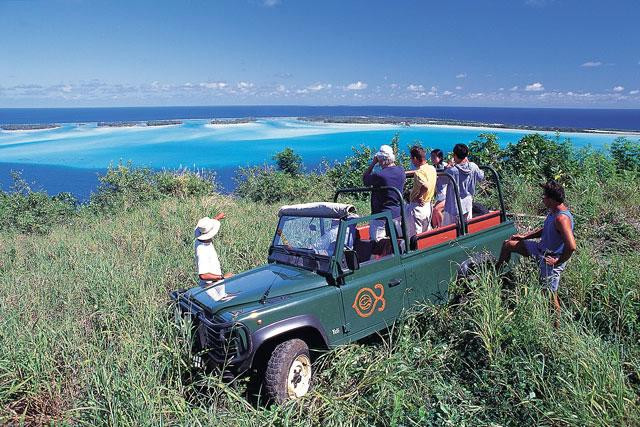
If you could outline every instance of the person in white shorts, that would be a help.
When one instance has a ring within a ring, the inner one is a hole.
[[[409,237],[421,233],[430,229],[431,218],[432,210],[431,201],[434,195],[437,177],[437,173],[434,167],[427,163],[425,150],[419,146],[413,146],[410,150],[410,159],[416,170],[406,172],[407,177],[413,177],[413,185],[406,210],[407,216],[407,226]]]
[[[201,286],[208,286],[215,285],[207,292],[216,302],[228,296],[225,291],[224,281],[216,286],[215,284],[233,275],[231,273],[223,274],[216,250],[215,250],[212,239],[218,233],[221,224],[220,221],[225,217],[225,213],[220,213],[213,218],[205,217],[199,220],[194,231],[196,240],[194,245],[196,266]]]

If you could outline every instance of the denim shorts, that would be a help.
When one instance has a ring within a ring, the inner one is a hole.
[[[541,250],[537,241],[525,240],[524,242],[526,250],[529,256],[535,260],[539,268],[539,277],[540,283],[543,288],[547,288],[554,292],[556,292],[558,288],[561,274],[566,266],[566,262],[552,266],[548,265],[545,261],[545,253]]]

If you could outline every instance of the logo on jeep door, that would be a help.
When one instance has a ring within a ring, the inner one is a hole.
[[[381,292],[378,296],[372,288],[361,288],[356,295],[355,300],[352,306],[359,316],[365,318],[371,316],[376,309],[381,312],[385,309],[386,302],[384,298],[384,289],[383,285],[378,283],[373,287]],[[378,308],[378,303],[380,303]]]

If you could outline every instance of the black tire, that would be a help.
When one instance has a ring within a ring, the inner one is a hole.
[[[466,280],[471,281],[477,279],[482,271],[486,268],[490,269],[495,265],[497,260],[493,254],[489,253],[477,253],[459,265],[457,276],[457,280]]]
[[[269,397],[275,402],[279,404],[291,398],[298,398],[305,394],[309,389],[311,377],[311,366],[310,362],[309,349],[306,343],[300,339],[291,339],[276,346],[267,363],[264,380],[265,388]],[[295,371],[300,365],[307,366],[302,368],[300,375],[296,375]],[[293,378],[290,385],[289,377],[293,374]],[[296,387],[302,387],[296,391]]]

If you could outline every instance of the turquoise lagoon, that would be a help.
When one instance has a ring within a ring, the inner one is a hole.
[[[300,154],[308,168],[314,168],[323,160],[339,160],[352,153],[352,148],[363,144],[374,148],[389,141],[398,133],[403,148],[419,140],[426,147],[450,150],[455,143],[470,143],[481,133],[491,132],[497,134],[500,145],[514,142],[533,131],[428,125],[402,126],[386,125],[331,124],[281,118],[265,119],[243,124],[211,125],[208,120],[186,120],[180,125],[152,127],[98,127],[96,123],[80,124],[65,124],[55,129],[32,131],[0,131],[0,186],[7,189],[9,170],[22,170],[42,188],[50,192],[69,191],[83,198],[96,184],[96,172],[102,171],[112,164],[131,161],[134,166],[146,166],[156,169],[195,168],[216,170],[223,188],[231,190],[233,171],[238,167],[271,163],[273,154],[288,146]],[[600,133],[559,133],[561,140],[568,138],[576,147],[589,146],[600,148],[610,143],[619,135]],[[539,132],[555,139],[556,134],[552,132]]]

